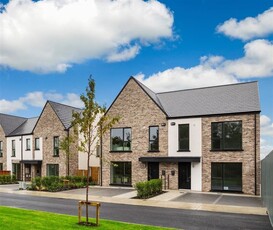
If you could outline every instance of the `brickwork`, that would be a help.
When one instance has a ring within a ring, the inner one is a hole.
[[[223,116],[218,116],[202,118],[202,191],[211,191],[211,162],[238,162],[242,163],[242,191],[247,194],[255,194],[255,127],[255,114],[249,114],[245,115]],[[234,121],[239,121],[240,119],[242,122],[242,143],[243,151],[211,151],[211,122]],[[256,115],[256,132],[256,147],[257,181],[257,194],[259,194],[260,188],[260,130],[259,115]]]
[[[159,164],[160,178],[162,178],[163,185],[163,189],[178,189],[178,163],[161,163]],[[162,176],[162,170],[165,170],[165,176]],[[172,173],[173,170],[175,173],[176,174],[172,175],[171,171]]]
[[[131,79],[108,111],[108,116],[120,116],[120,122],[114,126],[117,128],[130,127],[132,128],[132,141],[131,148],[132,152],[110,152],[110,130],[103,136],[102,169],[102,174],[103,186],[108,186],[110,183],[110,167],[112,161],[128,161],[132,163],[132,185],[139,181],[143,181],[147,180],[147,164],[142,163],[139,161],[139,157],[149,157],[168,156],[168,146],[167,123],[166,116],[133,79]],[[149,126],[159,125],[159,148],[160,152],[148,152],[148,145]],[[162,124],[167,124],[164,126],[160,125]]]
[[[3,148],[2,154],[3,153],[1,158],[0,156],[0,163],[3,163],[3,170],[7,170],[7,137],[6,139],[4,131],[1,125],[0,126],[0,141],[2,141],[2,146],[3,144],[2,148]]]
[[[47,103],[37,123],[33,133],[33,143],[35,138],[42,137],[42,143],[43,141],[42,147],[43,157],[41,175],[46,177],[46,164],[59,164],[59,176],[65,176],[67,173],[66,155],[61,149],[59,152],[59,156],[54,158],[53,153],[53,137],[58,135],[60,141],[67,136],[67,131],[65,131],[63,125],[52,108],[49,103]],[[76,171],[78,166],[78,158],[76,153],[70,157],[70,171],[71,175],[76,175]],[[33,145],[34,147],[34,142]]]

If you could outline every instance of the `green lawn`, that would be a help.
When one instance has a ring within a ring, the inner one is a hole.
[[[67,230],[72,229],[107,229],[111,230],[120,229],[143,229],[148,230],[157,229],[168,229],[166,228],[156,227],[152,226],[140,225],[114,221],[106,220],[100,220],[100,227],[92,227],[80,226],[77,224],[78,218],[77,216],[73,216],[46,212],[29,210],[14,208],[0,206],[0,230],[13,230],[11,229],[25,230],[36,229],[34,230],[45,229],[51,230],[54,229],[58,230],[63,229]],[[95,222],[93,218],[91,221]]]

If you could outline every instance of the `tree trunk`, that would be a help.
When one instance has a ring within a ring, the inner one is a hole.
[[[90,154],[88,154],[87,165],[87,175],[86,190],[86,223],[88,223],[88,215],[89,217],[88,212],[88,205],[89,189],[89,180],[90,168],[89,166]]]

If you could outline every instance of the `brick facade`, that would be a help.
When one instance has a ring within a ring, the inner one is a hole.
[[[6,170],[7,168],[7,164],[6,166],[7,162],[7,139],[6,139],[4,131],[1,125],[0,126],[0,141],[2,141],[2,149],[3,147],[2,151],[3,155],[2,153],[2,157],[0,157],[0,163],[4,164],[3,165],[3,170]]]
[[[59,156],[54,158],[53,153],[53,140],[54,136],[58,136],[60,141],[67,136],[68,133],[61,122],[49,103],[48,102],[45,106],[43,111],[39,119],[33,132],[33,142],[37,138],[42,138],[42,148],[43,158],[42,163],[41,176],[46,176],[47,164],[59,164],[59,176],[66,176],[67,174],[66,154],[61,150],[59,152]],[[70,159],[70,164],[69,166],[70,170],[70,175],[76,175],[78,167],[78,157],[75,145],[71,150],[72,152]],[[34,142],[33,145],[34,147]]]
[[[132,77],[123,89],[110,108],[107,115],[112,116],[119,116],[120,118],[119,123],[115,125],[116,128],[131,127],[132,133],[132,139],[131,148],[132,152],[110,152],[110,131],[107,132],[103,138],[102,163],[102,186],[109,186],[110,182],[110,172],[111,162],[116,161],[129,161],[132,165],[132,185],[139,181],[143,181],[147,180],[147,164],[141,163],[138,157],[168,156],[168,146],[167,123],[166,116],[160,109],[142,89]],[[153,126],[158,124],[159,128],[159,148],[160,152],[148,152],[149,140],[149,126]]]
[[[260,122],[260,118],[259,114],[240,114],[242,115],[224,116],[215,116],[202,118],[202,191],[211,191],[211,163],[214,162],[235,162],[242,163],[242,192],[248,194],[255,194],[255,163],[256,163],[256,186],[257,189],[256,194],[259,195],[260,193]],[[242,145],[243,151],[211,151],[211,122],[234,121],[239,121],[240,119],[242,122]],[[255,161],[255,138],[256,140],[256,162]],[[255,115],[256,117],[256,139],[255,137]]]

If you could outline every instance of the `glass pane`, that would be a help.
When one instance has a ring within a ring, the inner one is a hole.
[[[132,185],[131,184],[131,162],[112,162],[111,165],[111,183],[116,184]]]
[[[180,124],[179,127],[179,150],[189,150],[189,124]]]
[[[223,188],[224,190],[235,191],[242,191],[242,164],[240,163],[227,163],[223,164],[223,173],[224,177],[223,184],[224,182]]]
[[[150,127],[149,132],[149,150],[155,151],[159,150],[159,138],[158,140],[159,134],[159,128],[157,127]]]
[[[216,150],[221,149],[222,149],[222,123],[212,123],[211,127],[212,129],[212,149]]]
[[[214,190],[221,190],[223,189],[222,178],[223,180],[222,175],[222,164],[220,163],[212,163],[211,166],[211,189]]]
[[[224,139],[224,145],[225,149],[241,149],[242,147],[242,123],[240,122],[225,122],[224,125],[224,134],[225,132]]]
[[[111,129],[111,150],[114,151],[123,151],[123,129]]]
[[[124,151],[130,151],[131,149],[131,128],[128,128],[124,129]]]

